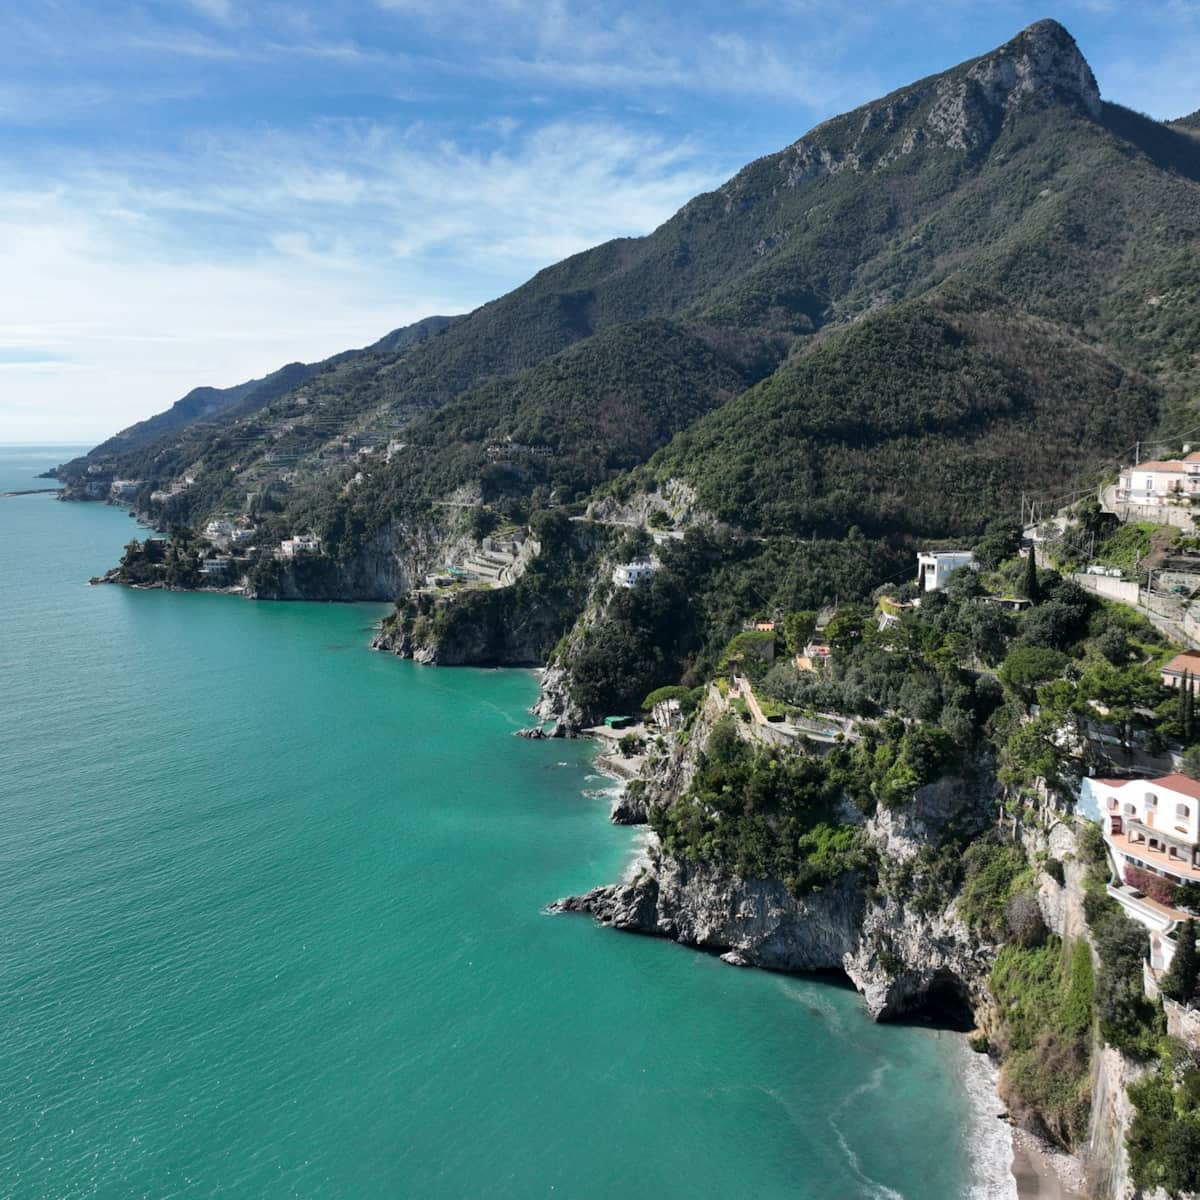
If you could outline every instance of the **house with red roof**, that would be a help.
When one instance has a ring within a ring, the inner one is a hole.
[[[1117,485],[1116,498],[1119,502],[1146,505],[1169,505],[1194,495],[1200,496],[1200,452],[1194,452],[1181,459],[1147,461],[1122,469]]]
[[[1187,650],[1175,656],[1161,667],[1161,681],[1164,687],[1175,689],[1179,687],[1186,673],[1188,685],[1193,692],[1200,692],[1200,650]]]
[[[1179,908],[1176,897],[1180,885],[1200,883],[1200,782],[1177,772],[1157,778],[1118,779],[1088,778],[1082,781],[1079,810],[1099,820],[1117,878],[1107,892],[1151,933],[1151,963],[1157,970],[1168,966],[1176,948],[1171,937],[1179,921],[1190,915]]]

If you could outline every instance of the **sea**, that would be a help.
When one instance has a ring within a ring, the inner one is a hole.
[[[236,597],[87,586],[140,530],[121,509],[33,495],[0,498],[0,1189],[4,1197],[506,1198],[787,1197],[799,1200],[998,1200],[1013,1196],[1008,1136],[985,1067],[955,1032],[871,1023],[854,991],[836,981],[739,970],[693,949],[601,929],[585,917],[545,914],[548,901],[620,877],[638,848],[637,832],[611,826],[588,744],[515,739],[538,689],[534,671],[423,668],[367,648],[382,606],[251,602]],[[54,486],[36,475],[82,447],[0,447],[0,491]]]

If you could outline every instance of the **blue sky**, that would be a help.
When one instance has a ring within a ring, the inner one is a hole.
[[[1167,119],[1200,108],[1200,0],[1075,0],[1052,9],[1026,3],[904,0],[848,5],[792,0],[590,3],[579,0],[376,0],[327,2],[10,0],[0,12],[0,257],[8,285],[0,297],[0,441],[97,439],[172,402],[195,384],[229,385],[294,360],[320,358],[433,312],[462,312],[509,289],[549,262],[615,235],[647,233],[694,193],[715,186],[747,161],[788,144],[822,119],[1000,44],[1037,18],[1055,16],[1075,34],[1107,98]]]

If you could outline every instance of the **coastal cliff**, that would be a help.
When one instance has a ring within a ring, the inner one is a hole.
[[[987,1008],[987,980],[997,948],[979,939],[949,905],[928,913],[851,872],[818,891],[796,897],[779,880],[738,878],[715,864],[677,859],[652,846],[644,867],[632,880],[599,887],[581,896],[564,898],[549,906],[552,912],[587,912],[604,925],[632,932],[660,936],[715,953],[733,965],[795,972],[833,970],[844,972],[862,994],[867,1009],[875,1019],[892,1019],[928,1003],[967,1006],[973,1011]],[[910,813],[883,813],[863,825],[870,843],[880,855],[901,861],[914,859],[929,842],[974,804],[965,790],[946,781],[918,791]]]

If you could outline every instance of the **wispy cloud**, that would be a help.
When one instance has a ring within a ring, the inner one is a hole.
[[[58,396],[60,432],[99,433],[163,406],[199,382],[228,384],[295,359],[321,357],[433,312],[463,311],[562,257],[614,235],[645,233],[725,172],[690,146],[670,144],[608,122],[559,122],[522,131],[504,126],[485,147],[469,147],[420,127],[328,120],[310,131],[197,138],[186,156],[80,159],[48,189],[29,179],[0,196],[0,254],[13,277],[28,281],[20,293],[0,294],[0,347],[45,346],[42,359],[9,362],[6,391],[18,380],[25,399]],[[22,431],[33,436],[57,432],[40,426]]]
[[[463,311],[518,284],[540,267],[610,236],[648,232],[696,192],[713,186],[745,162],[793,140],[818,121],[1002,42],[1045,13],[1037,0],[886,0],[850,8],[805,0],[403,0],[319,3],[309,0],[49,0],[0,6],[0,257],[21,289],[0,290],[0,433],[24,435],[102,433],[165,405],[198,382],[231,383],[296,358],[317,358],[434,311]],[[1200,108],[1194,65],[1200,55],[1200,0],[1147,0],[1136,8],[1103,0],[1063,0],[1058,15],[1077,36],[1107,96],[1165,118]],[[31,350],[51,356],[36,362],[2,358]]]

